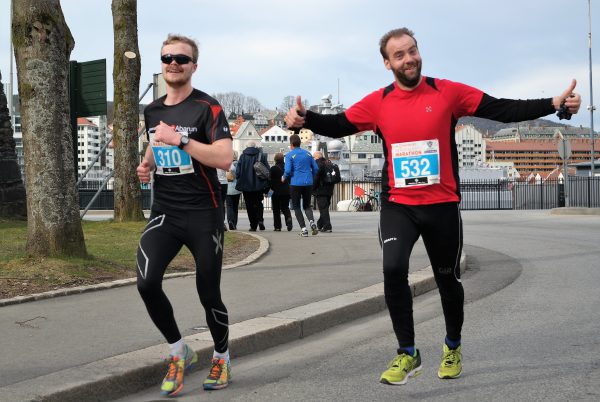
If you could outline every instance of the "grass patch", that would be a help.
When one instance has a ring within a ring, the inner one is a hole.
[[[27,234],[27,222],[15,220],[0,220],[0,299],[17,295],[29,294],[66,286],[75,286],[131,277],[136,276],[136,253],[140,237],[147,222],[133,222],[119,223],[111,221],[83,221],[82,226],[89,258],[32,258],[27,256],[25,247]],[[242,259],[258,248],[258,240],[239,232],[225,232],[224,263],[231,263]],[[194,270],[194,262],[190,252],[184,247],[168,268],[168,272]]]

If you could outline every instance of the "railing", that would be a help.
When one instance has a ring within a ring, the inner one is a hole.
[[[519,210],[534,209],[548,209],[567,206],[576,207],[596,208],[600,207],[600,177],[582,177],[570,176],[568,181],[566,195],[564,181],[556,180],[548,180],[544,182],[532,183],[503,180],[465,180],[461,182],[461,193],[462,197],[460,205],[461,210],[488,210],[511,209]],[[381,182],[376,180],[370,181],[359,181],[353,180],[351,184],[348,180],[335,185],[331,206],[331,210],[336,210],[337,203],[342,200],[348,200],[354,198],[353,189],[356,184],[361,187],[368,193],[371,189],[377,192],[381,191]],[[91,206],[91,209],[104,210],[114,209],[114,198],[112,190],[101,190]],[[97,191],[97,186],[86,184],[87,189],[79,188],[80,208],[85,208],[92,199]],[[148,210],[151,205],[151,196],[149,186],[142,186],[143,208]],[[264,202],[265,209],[270,210],[271,206],[271,198],[265,197]],[[240,201],[240,209],[246,209],[241,196]]]

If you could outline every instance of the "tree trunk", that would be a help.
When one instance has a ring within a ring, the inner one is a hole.
[[[75,187],[74,157],[69,114],[68,87],[69,57],[74,45],[74,40],[64,18],[59,0],[20,0],[14,2],[12,30],[16,61],[23,136],[27,198],[28,228],[26,250],[30,256],[87,256],[79,212],[78,192]]]
[[[26,195],[17,158],[10,115],[7,105],[7,99],[2,85],[0,85],[0,218],[22,218],[26,217]],[[0,82],[2,77],[0,71]]]
[[[114,220],[119,222],[128,221],[143,220],[142,197],[139,180],[136,174],[136,168],[140,161],[138,147],[139,114],[138,109],[140,66],[137,29],[137,0],[113,0],[112,5],[114,36],[114,64],[113,71],[114,93],[114,109],[113,132],[115,178],[114,183]]]

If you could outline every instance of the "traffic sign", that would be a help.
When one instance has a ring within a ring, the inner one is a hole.
[[[557,150],[561,158],[561,159],[565,160],[570,158],[571,154],[571,145],[568,140],[564,139],[563,139],[558,142]]]

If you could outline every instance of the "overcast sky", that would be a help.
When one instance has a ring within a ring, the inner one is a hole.
[[[524,98],[550,97],[561,93],[575,77],[578,82],[576,90],[583,96],[582,109],[572,120],[572,124],[590,126],[590,114],[585,108],[590,104],[588,42],[588,0],[368,0],[302,0],[298,1],[266,0],[180,0],[176,2],[148,0],[138,0],[138,33],[142,65],[141,92],[151,83],[153,73],[160,72],[160,45],[168,33],[180,33],[195,38],[200,44],[199,67],[193,79],[194,86],[208,93],[235,91],[257,98],[266,108],[277,108],[285,96],[300,94],[312,104],[318,103],[323,95],[332,94],[335,103],[338,99],[338,79],[340,103],[349,106],[371,92],[390,83],[393,76],[383,66],[378,47],[379,38],[390,29],[405,26],[415,31],[423,61],[423,74],[469,84],[497,97]],[[113,32],[110,0],[61,0],[61,7],[76,43],[70,58],[79,62],[107,58],[108,99],[112,99]],[[3,82],[9,81],[9,0],[0,0],[0,66]],[[595,104],[600,106],[600,47],[593,46]],[[596,44],[600,42],[600,0],[592,0],[592,32]],[[150,92],[142,101],[147,104],[152,100]],[[595,129],[600,129],[596,112]]]

